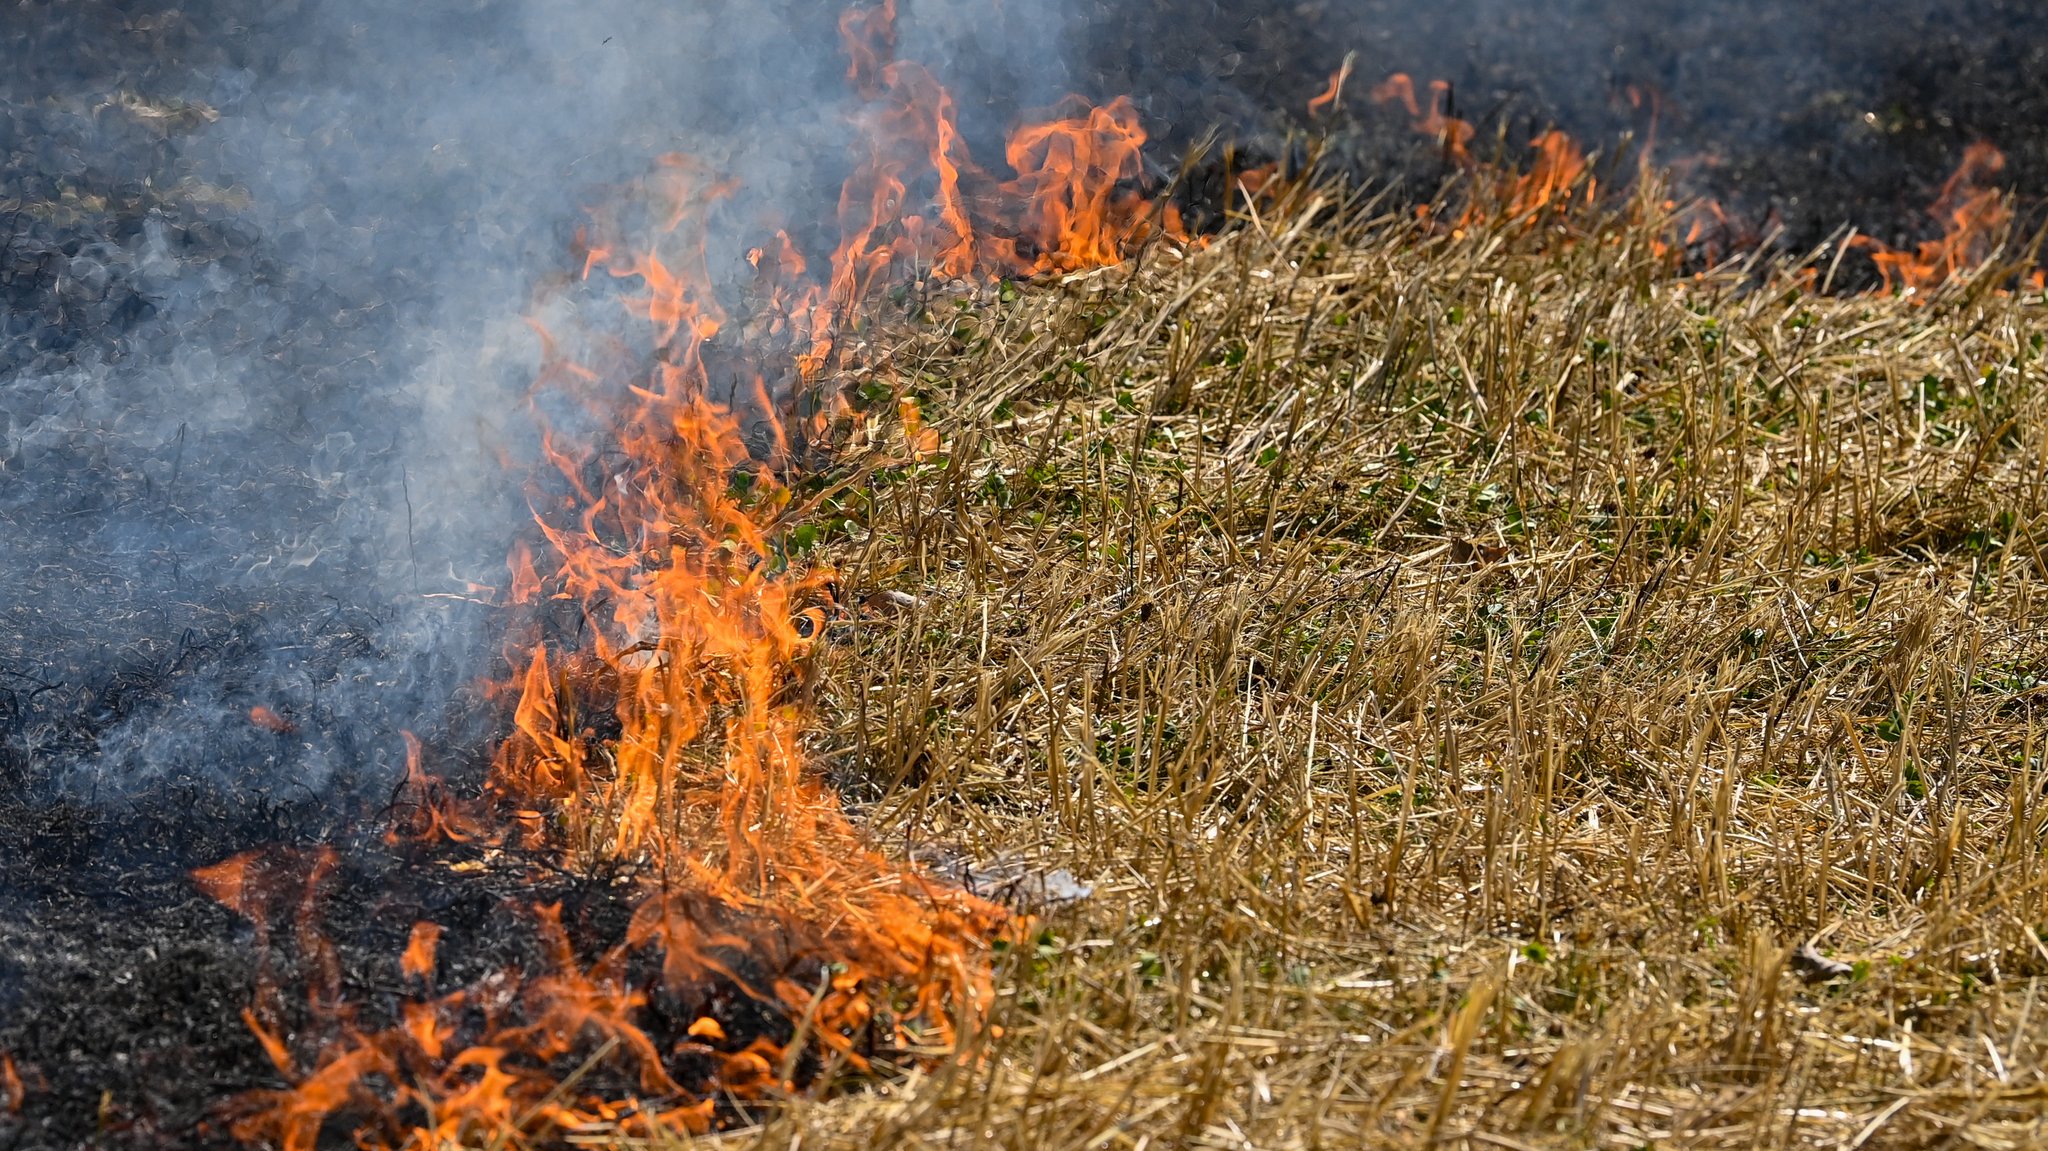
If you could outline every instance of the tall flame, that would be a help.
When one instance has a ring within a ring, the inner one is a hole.
[[[343,998],[336,952],[319,934],[319,911],[337,856],[242,855],[194,875],[201,889],[254,923],[267,956],[273,924],[288,909],[308,986],[303,1028],[289,1028],[280,979],[266,965],[247,1021],[288,1086],[239,1100],[232,1129],[239,1138],[308,1150],[332,1116],[354,1117],[359,1146],[423,1148],[476,1139],[510,1145],[578,1129],[661,1137],[703,1131],[718,1122],[718,1101],[797,1090],[803,1067],[866,1067],[869,1051],[940,1052],[957,1048],[993,1000],[988,948],[1010,919],[1002,910],[887,859],[871,848],[803,758],[808,657],[838,612],[831,573],[790,563],[778,540],[793,497],[782,479],[829,432],[835,333],[886,275],[981,277],[1075,271],[1120,261],[1131,243],[1181,234],[1177,217],[1142,193],[1144,132],[1131,101],[1071,105],[1012,134],[1006,154],[1014,176],[1000,181],[974,165],[955,125],[950,94],[918,65],[894,60],[894,4],[845,16],[850,83],[866,103],[861,159],[839,198],[840,241],[822,285],[786,233],[747,252],[757,280],[744,309],[730,312],[714,287],[707,256],[719,207],[742,191],[690,157],[668,156],[581,236],[584,295],[613,299],[629,320],[537,324],[544,362],[531,394],[548,466],[529,488],[540,547],[513,549],[509,602],[534,613],[513,632],[512,732],[498,748],[483,797],[462,802],[421,768],[419,744],[408,736],[408,799],[389,836],[544,861],[579,874],[630,874],[632,914],[621,939],[583,960],[555,904],[523,910],[545,962],[437,993],[441,925],[417,921],[397,962],[407,990],[389,1025],[369,1027]],[[707,1014],[672,1028],[652,999],[707,1002],[706,987],[743,995],[782,1024],[742,1035]],[[545,628],[538,609],[563,600],[578,605],[585,625],[566,643]],[[940,446],[911,404],[902,410],[914,452]],[[577,1082],[578,1063],[609,1075]]]

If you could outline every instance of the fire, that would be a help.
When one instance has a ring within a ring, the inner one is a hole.
[[[197,887],[211,899],[232,911],[250,917],[250,876],[253,871],[262,865],[262,855],[258,853],[243,853],[215,865],[195,870],[191,875]]]
[[[1755,231],[1731,215],[1718,200],[1708,198],[1682,202],[1666,198],[1656,204],[1662,220],[1661,234],[1651,240],[1652,249],[1659,257],[1687,263],[1713,265],[1731,251],[1752,248],[1761,241]]]
[[[1131,100],[1121,97],[1104,107],[1072,107],[1062,118],[1021,129],[1012,136],[1005,154],[1017,177],[1001,186],[1002,199],[1020,206],[1021,235],[1002,251],[995,270],[1018,274],[1076,271],[1121,262],[1127,245],[1153,231],[1152,204],[1126,189],[1142,177],[1142,148],[1147,138]],[[1170,205],[1162,205],[1165,232],[1185,239],[1180,222]]]
[[[275,734],[292,734],[296,729],[295,725],[274,710],[266,706],[259,705],[249,709],[248,716],[252,725]]]
[[[249,853],[194,873],[200,889],[255,924],[263,966],[247,1022],[288,1086],[238,1100],[231,1129],[239,1139],[300,1151],[336,1116],[349,1115],[363,1148],[428,1148],[473,1141],[514,1148],[575,1131],[670,1139],[715,1127],[722,1101],[774,1097],[885,1054],[905,1062],[960,1049],[993,1004],[990,942],[1014,926],[1006,912],[874,851],[804,760],[804,668],[841,609],[832,572],[791,562],[779,536],[793,497],[784,480],[831,430],[835,338],[885,276],[987,279],[1104,267],[1150,239],[1186,240],[1175,212],[1144,194],[1146,135],[1130,100],[1070,104],[1010,135],[1005,179],[973,164],[945,89],[917,64],[896,60],[893,2],[844,17],[851,87],[864,101],[859,163],[839,196],[840,242],[820,283],[787,233],[748,248],[744,306],[717,291],[707,256],[722,208],[744,191],[690,157],[668,156],[579,236],[583,301],[536,328],[544,360],[531,394],[547,464],[529,488],[539,546],[513,548],[506,604],[531,614],[511,632],[512,731],[497,750],[483,796],[464,801],[423,769],[420,743],[407,734],[406,782],[385,844],[455,874],[520,867],[615,879],[632,904],[631,920],[592,953],[574,942],[560,903],[516,908],[541,958],[444,991],[434,988],[446,928],[418,920],[397,960],[406,995],[381,1011],[343,1000],[337,954],[319,930],[336,854]],[[292,1009],[268,960],[274,926],[290,917],[305,1003]],[[721,996],[742,996],[777,1024],[740,1029],[708,1012]],[[912,399],[899,408],[910,453],[923,458],[941,447]],[[584,626],[555,635],[540,609],[563,600],[579,605]]]
[[[842,241],[833,256],[826,312],[837,315],[864,295],[875,278],[894,268],[958,279],[1066,273],[1120,263],[1132,248],[1158,237],[1191,244],[1175,208],[1147,197],[1142,148],[1148,139],[1132,101],[1121,97],[1099,107],[1073,97],[1042,121],[1021,126],[1010,135],[1004,155],[1013,176],[1003,179],[977,165],[958,129],[951,95],[931,73],[915,62],[894,60],[894,3],[849,14],[840,23],[857,89],[866,101],[866,159],[843,187],[838,210]]]
[[[896,0],[884,0],[873,8],[850,8],[842,14],[840,25],[841,38],[849,59],[847,78],[857,92],[870,100],[880,93],[880,72],[894,55],[896,44]]]
[[[1397,105],[1408,113],[1414,130],[1437,140],[1446,160],[1469,173],[1473,179],[1473,195],[1454,226],[1464,228],[1490,219],[1513,225],[1529,225],[1576,200],[1591,201],[1598,192],[1583,151],[1571,136],[1555,129],[1543,132],[1529,142],[1534,154],[1525,170],[1504,169],[1479,162],[1469,149],[1476,130],[1470,122],[1448,114],[1452,86],[1445,80],[1432,81],[1426,111],[1409,74],[1396,72],[1370,93],[1375,103]]]
[[[1469,148],[1476,131],[1471,123],[1448,114],[1447,110],[1452,88],[1448,81],[1435,80],[1430,83],[1430,100],[1426,113],[1419,102],[1412,76],[1397,71],[1372,90],[1371,97],[1376,104],[1399,104],[1407,111],[1416,132],[1437,139],[1446,159],[1459,167],[1469,169],[1477,166]]]
[[[1355,62],[1355,53],[1348,54],[1338,70],[1332,73],[1324,89],[1307,102],[1307,113],[1310,119],[1317,119],[1327,110],[1334,112],[1340,105],[1343,88],[1351,73]],[[1412,89],[1409,96],[1412,104]]]
[[[430,921],[418,921],[413,927],[401,960],[401,970],[404,974],[423,981],[430,978],[434,970],[436,953],[441,932],[440,926]]]
[[[938,432],[924,424],[921,406],[914,397],[904,397],[898,403],[898,414],[907,445],[913,458],[921,460],[937,453],[941,443]]]
[[[1868,249],[1883,280],[1883,291],[1913,294],[1937,288],[1960,273],[1977,267],[1986,261],[2012,221],[2012,211],[2002,191],[1990,182],[2002,172],[2007,161],[2001,151],[1987,142],[1980,141],[1969,146],[1960,165],[1945,183],[1928,212],[1946,229],[1940,239],[1922,242],[1912,251],[1893,248],[1868,238],[1857,237],[1856,245]]]
[[[1528,170],[1506,181],[1502,198],[1507,217],[1518,220],[1531,218],[1556,205],[1561,205],[1583,190],[1584,199],[1591,201],[1597,193],[1597,187],[1587,176],[1588,164],[1582,150],[1570,136],[1561,131],[1550,130],[1542,133],[1531,142],[1535,156]]]
[[[576,1049],[586,1032],[638,1070],[638,1086],[651,1093],[678,1092],[646,1034],[627,1015],[645,1004],[645,994],[626,985],[615,954],[586,969],[575,963],[553,907],[534,912],[554,969],[526,981],[511,971],[476,987],[428,1000],[408,1000],[401,1005],[402,1025],[384,1029],[358,1027],[355,1011],[337,998],[314,996],[308,1002],[309,1027],[327,1038],[314,1069],[301,1073],[277,1020],[252,1007],[244,1016],[290,1088],[247,1095],[234,1104],[231,1131],[239,1138],[294,1151],[311,1151],[327,1118],[346,1111],[362,1117],[355,1137],[361,1146],[441,1147],[475,1136],[507,1140],[544,1125],[564,1129],[616,1120],[603,1103],[562,1093],[547,1065]],[[310,900],[327,876],[316,857],[310,870],[304,860],[272,861],[257,884],[242,887],[243,908],[263,935],[293,886],[304,882]],[[673,1134],[702,1129],[709,1108],[702,1103],[643,1111],[637,1129]],[[432,932],[416,926],[404,965],[410,970],[420,957],[430,966]],[[452,1047],[477,1016],[490,1033],[490,1042]],[[515,1014],[527,1021],[518,1027],[496,1023]]]
[[[0,1051],[0,1109],[17,1116],[22,1111],[28,1091],[11,1054]]]

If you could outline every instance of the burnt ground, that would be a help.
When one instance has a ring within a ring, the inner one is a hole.
[[[473,771],[495,720],[467,689],[488,667],[489,614],[461,600],[421,600],[481,553],[501,555],[517,492],[485,512],[416,478],[437,401],[406,382],[442,345],[434,321],[476,279],[518,283],[565,248],[582,170],[510,187],[527,214],[509,214],[497,170],[438,151],[489,116],[438,123],[408,104],[419,75],[458,85],[518,71],[531,48],[498,43],[513,15],[546,6],[487,0],[417,20],[368,6],[355,26],[314,4],[156,1],[131,4],[28,3],[0,21],[0,673],[0,1050],[16,1057],[30,1092],[20,1116],[0,1112],[0,1148],[210,1145],[222,1137],[203,1121],[222,1097],[276,1078],[237,1018],[256,973],[246,927],[194,891],[186,872],[254,846],[346,841],[375,826],[403,757],[397,731],[418,730],[453,772]],[[1272,4],[1134,0],[1069,6],[1048,26],[1006,29],[1002,12],[940,65],[984,157],[1019,109],[1065,92],[1134,93],[1155,131],[1159,164],[1217,125],[1246,161],[1297,153],[1319,131],[1348,175],[1428,193],[1445,173],[1433,150],[1363,94],[1391,70],[1453,81],[1456,105],[1508,159],[1537,129],[1562,125],[1614,157],[1648,128],[1628,89],[1659,93],[1659,155],[1689,158],[1686,188],[1785,227],[1787,247],[1806,246],[1847,222],[1896,244],[1926,236],[1923,208],[1969,142],[1988,138],[2010,156],[2006,181],[2029,200],[2048,187],[2048,11],[2022,0],[1912,0],[1883,6],[1847,1],[1686,3],[1321,0]],[[414,906],[449,897],[368,845],[350,854],[337,942],[364,988],[386,986]],[[451,933],[451,963],[503,961],[488,926],[507,900],[545,894],[508,888],[471,907],[474,934]],[[1331,125],[1307,125],[1299,110],[1350,50],[1359,53],[1347,111]],[[831,42],[831,5],[793,1],[769,6],[806,43]],[[675,140],[634,118],[611,168],[625,171]],[[832,187],[830,156],[792,188]],[[705,104],[701,118],[739,115],[735,95]],[[561,74],[564,107],[584,98],[580,75]],[[483,310],[516,313],[519,300],[485,295]],[[256,706],[280,716],[289,730],[249,722]],[[802,75],[837,82],[828,56]],[[1022,36],[1046,53],[1007,52]]]
[[[244,1092],[277,1085],[278,1075],[240,1020],[260,981],[270,981],[296,1058],[310,1059],[322,1038],[339,1034],[333,1015],[311,1010],[303,998],[319,970],[293,922],[304,895],[304,864],[318,847],[336,847],[342,864],[317,887],[318,930],[336,958],[347,1025],[371,1031],[396,1025],[398,1003],[439,990],[486,986],[496,977],[552,974],[557,966],[535,926],[537,907],[557,907],[585,966],[622,941],[634,904],[629,876],[570,876],[514,854],[313,834],[277,811],[269,828],[247,827],[277,862],[273,927],[267,934],[197,893],[184,873],[200,854],[192,827],[250,822],[248,810],[228,811],[210,796],[147,805],[155,814],[113,819],[65,805],[11,806],[2,816],[12,837],[32,810],[42,829],[13,874],[50,877],[43,887],[18,886],[0,912],[0,950],[14,994],[7,1021],[9,1047],[27,1092],[26,1104],[0,1128],[0,1146],[142,1148],[233,1146],[229,1130]],[[632,977],[652,998],[635,1020],[665,1050],[686,1040],[687,1026],[707,1013],[723,1021],[734,1052],[758,1037],[787,1042],[790,1022],[725,983],[661,992],[657,958],[636,957]],[[429,919],[442,929],[430,989],[404,976],[399,965],[413,923]],[[639,1087],[631,1072],[605,1065],[585,1084],[611,1098],[631,1097]],[[329,1120],[321,1145],[353,1146],[348,1133],[374,1114],[346,1109]],[[703,1055],[671,1058],[669,1069],[682,1083],[713,1072]],[[111,867],[99,845],[116,824],[123,835],[122,866]],[[551,1069],[558,1078],[570,1075],[589,1052],[577,1050]],[[478,1044],[483,1031],[457,1031],[460,1043]],[[482,1026],[474,1013],[458,1017],[465,1029]],[[816,1069],[808,1059],[796,1068],[800,1078]]]
[[[1695,3],[1583,0],[1519,3],[1502,0],[1309,0],[1281,5],[1135,0],[1092,8],[1070,35],[1084,47],[1085,73],[1106,91],[1137,91],[1150,123],[1168,142],[1196,138],[1221,119],[1254,157],[1301,149],[1301,136],[1327,133],[1334,166],[1369,184],[1401,179],[1425,194],[1446,173],[1439,157],[1402,134],[1406,113],[1373,106],[1369,90],[1395,71],[1452,84],[1449,111],[1477,125],[1477,154],[1516,163],[1542,129],[1563,127],[1610,161],[1632,166],[1652,127],[1648,101],[1655,100],[1655,159],[1681,165],[1680,194],[1715,198],[1753,225],[1782,225],[1785,247],[1805,250],[1846,224],[1897,246],[1929,237],[1926,208],[1971,142],[1988,139],[2009,157],[2004,182],[2037,207],[2048,185],[2048,10],[2024,0],[1811,0],[1714,0]],[[1357,53],[1342,112],[1332,123],[1306,124],[1303,109],[1349,53]]]

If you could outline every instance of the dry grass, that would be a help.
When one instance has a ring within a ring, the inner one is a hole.
[[[1989,273],[1923,301],[1813,296],[1782,268],[1677,276],[1637,214],[1443,236],[1363,206],[1323,203],[1248,224],[1207,251],[966,303],[940,297],[912,336],[875,343],[862,379],[877,410],[863,435],[885,458],[813,517],[852,585],[919,597],[901,617],[860,628],[818,670],[836,725],[819,743],[884,833],[1072,871],[1096,884],[1093,898],[1046,915],[1034,949],[1007,957],[995,1036],[978,1062],[784,1113],[729,1142],[812,1147],[2015,1147],[2048,1145],[2045,791],[2035,728],[2048,662],[2039,622],[2048,424],[2040,297],[1998,294]],[[887,397],[918,398],[942,450],[910,459]]]

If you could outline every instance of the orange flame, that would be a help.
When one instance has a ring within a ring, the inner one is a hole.
[[[881,90],[881,71],[893,57],[896,45],[896,0],[883,0],[873,8],[850,8],[843,13],[839,25],[843,45],[849,60],[847,77],[857,92],[872,100]]]
[[[23,1110],[27,1093],[26,1087],[11,1054],[0,1052],[0,1109],[18,1116]]]
[[[232,911],[254,919],[251,913],[253,892],[251,882],[252,874],[261,864],[264,853],[253,851],[237,855],[212,866],[197,869],[191,874],[196,886],[211,899]]]
[[[263,705],[256,705],[249,710],[248,717],[252,725],[275,734],[291,734],[297,729],[292,722],[271,708]]]
[[[1426,113],[1419,102],[1412,77],[1405,73],[1397,72],[1372,90],[1371,99],[1380,104],[1396,103],[1405,108],[1411,119],[1415,131],[1438,140],[1448,161],[1467,169],[1477,165],[1468,147],[1475,134],[1474,126],[1467,121],[1449,115],[1446,110],[1451,92],[1449,81],[1435,80],[1430,83],[1430,103]]]
[[[283,1029],[256,1007],[244,1011],[244,1020],[289,1087],[250,1093],[232,1105],[230,1131],[239,1139],[295,1151],[313,1151],[328,1120],[344,1112],[361,1118],[355,1141],[363,1147],[438,1147],[476,1141],[523,1147],[528,1136],[543,1129],[572,1130],[607,1123],[624,1134],[674,1136],[707,1130],[713,1111],[708,1099],[691,1099],[666,1070],[654,1042],[632,1017],[646,1006],[647,995],[625,980],[626,949],[614,949],[587,968],[577,964],[555,907],[536,908],[535,925],[551,963],[549,973],[528,980],[506,971],[480,985],[434,999],[404,1001],[398,1026],[378,1031],[359,1030],[348,1007],[332,996],[310,1002],[311,1032],[326,1036],[310,1071],[300,1072]],[[619,1104],[565,1090],[551,1066],[592,1042],[618,1051],[635,1076],[636,1090],[674,1103]],[[260,937],[286,892],[288,873],[306,869],[306,861],[282,854],[252,858],[241,889]],[[422,977],[432,968],[433,924],[416,924],[401,968]],[[301,929],[301,957],[324,949]],[[320,859],[316,856],[306,878],[311,891],[321,882]],[[425,1127],[407,1117],[430,1116]]]
[[[1398,105],[1409,114],[1414,129],[1437,140],[1447,161],[1474,175],[1473,195],[1455,225],[1462,228],[1489,219],[1526,227],[1580,197],[1590,202],[1597,190],[1582,149],[1570,135],[1554,129],[1542,132],[1529,143],[1535,153],[1525,171],[1504,170],[1478,162],[1469,148],[1476,131],[1471,123],[1447,113],[1452,88],[1446,80],[1431,81],[1429,106],[1424,111],[1411,76],[1396,72],[1371,92],[1376,103]]]
[[[875,279],[888,269],[926,270],[952,279],[1070,272],[1119,263],[1129,248],[1158,236],[1190,244],[1176,210],[1142,195],[1144,131],[1127,97],[1099,107],[1071,97],[1054,117],[1013,131],[1004,152],[1015,177],[1003,182],[976,166],[958,130],[952,96],[928,71],[913,62],[893,60],[895,3],[889,0],[874,8],[849,11],[840,23],[856,91],[872,105],[865,120],[867,157],[843,187],[838,209],[841,237],[821,314],[841,314],[864,297]],[[804,364],[804,379],[814,379],[820,363],[815,357]]]
[[[1663,214],[1661,232],[1650,240],[1652,249],[1657,257],[1716,263],[1731,250],[1752,247],[1760,241],[1752,227],[1738,220],[1716,199],[1708,198],[1683,202],[1666,199],[1659,206]]]
[[[1883,292],[1917,293],[1937,288],[1955,276],[1983,264],[2012,221],[2012,211],[2002,192],[1990,183],[2006,166],[2004,153],[1987,142],[1980,141],[1969,146],[1959,167],[1946,181],[1928,213],[1945,226],[1942,238],[1921,243],[1912,251],[1896,249],[1867,237],[1856,237],[1856,246],[1872,250],[1872,259],[1883,279]]]
[[[1587,177],[1588,164],[1581,149],[1568,134],[1550,129],[1540,134],[1531,144],[1536,154],[1527,171],[1506,180],[1501,198],[1505,215],[1513,221],[1533,218],[1547,209],[1568,202],[1583,185],[1585,198],[1590,201],[1598,190]]]
[[[406,780],[400,792],[402,800],[393,806],[394,815],[385,837],[386,843],[395,844],[404,840],[464,842],[491,837],[446,789],[441,779],[426,772],[422,766],[422,749],[419,739],[410,731],[401,731],[406,750]],[[519,558],[516,554],[513,562],[516,583]]]
[[[409,935],[408,943],[401,960],[401,971],[406,975],[423,981],[431,977],[435,966],[436,953],[441,933],[440,926],[430,921],[420,921],[415,923]]]
[[[517,1147],[570,1130],[664,1139],[704,1132],[719,1121],[718,1101],[791,1091],[823,1065],[865,1070],[870,1049],[910,1053],[957,1049],[993,1004],[989,941],[1016,926],[1005,912],[875,852],[803,759],[805,663],[838,610],[831,572],[792,567],[780,543],[798,446],[822,442],[835,409],[828,382],[838,332],[886,276],[979,278],[1069,272],[1113,264],[1153,237],[1186,241],[1175,211],[1145,195],[1144,132],[1132,101],[1070,102],[1009,136],[1005,180],[972,163],[944,87],[915,63],[896,61],[893,1],[843,18],[852,86],[865,100],[861,161],[839,196],[840,241],[820,284],[787,233],[743,249],[752,285],[736,305],[716,293],[707,255],[717,216],[740,189],[689,157],[668,156],[577,238],[586,296],[611,296],[630,321],[536,325],[543,361],[531,395],[549,471],[530,486],[538,545],[512,551],[507,605],[580,604],[585,624],[572,644],[549,639],[538,618],[512,630],[512,731],[497,750],[482,799],[462,802],[422,768],[420,743],[407,735],[406,781],[387,843],[411,851],[461,849],[507,860],[533,858],[580,873],[631,873],[633,912],[621,940],[582,962],[555,905],[530,911],[546,961],[538,974],[508,970],[434,996],[440,928],[417,922],[397,963],[410,988],[389,1027],[365,1027],[341,998],[338,955],[317,929],[317,902],[334,856],[244,855],[194,874],[201,889],[255,923],[264,966],[246,1021],[288,1085],[241,1100],[233,1133],[295,1151],[313,1146],[323,1125],[346,1112],[366,1149],[492,1142]],[[707,989],[751,997],[789,1025],[785,1035],[735,1034],[709,1013],[671,1034],[655,1001],[708,1002]],[[290,1029],[268,965],[271,925],[289,910],[312,1025]],[[924,459],[942,446],[912,398],[898,407],[909,455]],[[566,1077],[580,1064],[600,1071],[572,1089]]]
[[[1013,274],[1075,271],[1122,262],[1127,246],[1161,230],[1170,237],[1185,238],[1178,215],[1171,205],[1159,205],[1156,221],[1153,204],[1126,188],[1143,177],[1142,148],[1147,138],[1131,100],[1122,96],[1103,107],[1071,106],[1066,115],[1045,123],[1026,127],[1013,134],[1006,149],[1007,161],[1019,176],[1001,187],[1004,198],[1021,204],[1019,236],[996,262],[996,270]]]
[[[1332,73],[1324,89],[1307,102],[1307,113],[1310,119],[1319,118],[1326,108],[1333,111],[1339,106],[1343,87],[1350,75],[1354,64],[1354,57],[1347,56],[1340,68]],[[1412,88],[1410,95],[1412,103]]]
[[[898,401],[899,420],[902,426],[907,445],[913,458],[921,460],[937,453],[940,448],[940,437],[937,431],[926,426],[923,419],[921,406],[915,398],[905,396]]]

